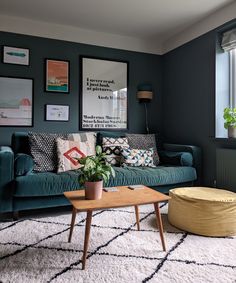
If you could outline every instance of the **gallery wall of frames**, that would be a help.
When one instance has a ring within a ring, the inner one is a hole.
[[[161,131],[161,105],[162,79],[161,56],[83,44],[43,38],[10,33],[0,32],[1,40],[0,83],[0,145],[9,145],[12,132],[17,131],[56,132],[74,132],[92,130],[142,132],[146,129],[144,123],[145,118],[143,108],[138,102],[136,96],[137,88],[140,83],[148,83],[152,85],[154,90],[157,90],[149,110],[150,114],[150,126],[156,133]]]

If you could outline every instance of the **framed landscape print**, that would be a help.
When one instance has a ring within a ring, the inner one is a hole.
[[[88,57],[80,57],[81,71],[80,105],[80,129],[83,130],[93,129],[100,130],[98,129],[115,130],[124,130],[128,129],[128,99],[127,95],[128,91],[128,62],[108,60]]]
[[[4,46],[3,49],[3,63],[13,64],[24,65],[29,65],[29,49],[24,48],[12,47],[8,46]]]
[[[33,79],[23,78],[8,77],[4,77],[0,76],[0,126],[33,126]]]
[[[69,121],[69,106],[67,105],[46,105],[46,121]]]
[[[69,61],[61,60],[46,59],[45,65],[46,71],[45,91],[48,92],[52,92],[69,93]]]

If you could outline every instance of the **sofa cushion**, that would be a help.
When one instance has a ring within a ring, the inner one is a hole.
[[[148,150],[151,148],[153,148],[154,152],[154,156],[153,157],[154,161],[154,165],[156,165],[156,167],[159,163],[159,158],[156,146],[156,141],[155,134],[126,134],[130,148],[137,149],[143,149]]]
[[[14,166],[15,172],[15,176],[21,176],[26,175],[33,171],[34,166],[34,162],[32,157],[29,155],[23,153],[19,153],[15,155]]]
[[[149,186],[166,185],[190,182],[196,180],[196,172],[195,168],[182,166],[180,167],[165,167],[159,166],[155,168],[139,167],[114,167],[116,174],[115,178],[111,178],[107,186],[117,186],[128,185],[143,184]],[[68,171],[56,174],[52,172],[38,173],[32,173],[28,175],[16,177],[15,186],[16,184],[15,196],[27,197],[36,196],[61,195],[65,191],[75,190],[80,188],[78,181],[79,171]]]
[[[138,149],[125,148],[121,151],[123,163],[122,165],[124,166],[124,165],[137,167],[141,166],[150,167],[155,167],[154,163],[153,162],[153,156],[154,152],[152,148],[150,150]]]
[[[57,171],[58,173],[67,171],[71,170],[75,170],[80,168],[83,166],[79,163],[78,158],[85,157],[88,155],[88,150],[89,150],[86,143],[82,142],[66,140],[59,138],[55,140],[57,144],[58,162],[58,167]]]
[[[103,138],[104,137],[117,138],[121,137],[125,137],[125,133],[123,132],[115,132],[101,131],[97,133],[97,145],[98,145],[102,146]]]
[[[116,166],[120,166],[121,164],[121,150],[129,147],[127,138],[123,137],[114,138],[112,137],[103,137],[102,148],[104,153],[106,153],[106,162],[109,164]]]
[[[72,141],[77,141],[86,142],[91,149],[91,153],[95,155],[96,133],[94,132],[86,132],[66,134],[48,133],[35,133],[29,132],[29,136],[30,150],[34,160],[35,164],[34,170],[37,172],[56,171],[58,166],[57,146],[56,141],[57,138],[68,139]]]
[[[173,165],[178,166],[193,166],[193,157],[191,153],[189,152],[179,152],[163,151],[159,151],[159,153],[161,164]]]
[[[29,132],[29,141],[31,154],[33,158],[35,163],[34,170],[38,172],[52,171],[56,171],[58,162],[57,155],[56,139],[59,138],[67,138],[67,134],[63,134],[41,133],[37,133]]]

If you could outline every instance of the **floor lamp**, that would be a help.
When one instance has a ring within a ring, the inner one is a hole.
[[[137,92],[137,97],[140,103],[143,103],[145,108],[145,121],[146,131],[148,135],[149,133],[148,116],[147,107],[147,103],[148,103],[152,100],[153,96],[153,92],[151,91],[143,90],[141,90]]]

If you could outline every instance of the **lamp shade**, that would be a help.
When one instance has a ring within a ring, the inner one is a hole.
[[[152,100],[153,96],[153,92],[152,91],[148,91],[144,90],[142,91],[138,91],[137,94],[137,98],[140,100],[148,100],[146,101]]]

